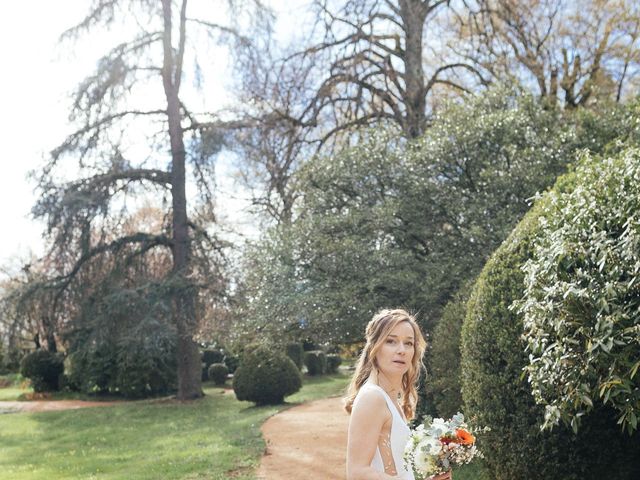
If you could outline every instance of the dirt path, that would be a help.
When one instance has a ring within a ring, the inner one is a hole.
[[[122,404],[124,402],[118,402],[102,401],[98,402],[74,400],[36,400],[34,401],[0,401],[0,413],[34,412],[51,411],[74,409],[90,407],[107,406],[118,404]]]
[[[348,416],[342,407],[342,398],[329,398],[311,402],[291,408],[273,416],[263,424],[262,431],[267,445],[266,452],[262,459],[257,475],[259,480],[343,480],[345,476],[345,458],[347,438]]]

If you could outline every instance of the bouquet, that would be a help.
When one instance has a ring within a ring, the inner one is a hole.
[[[409,472],[413,470],[416,480],[424,480],[434,475],[444,473],[450,470],[452,466],[470,463],[475,457],[484,458],[482,454],[475,445],[475,430],[471,430],[465,422],[463,414],[458,413],[451,419],[446,421],[440,418],[425,417],[423,424],[419,425],[410,435],[404,454],[405,467]],[[486,427],[483,431],[489,430]]]

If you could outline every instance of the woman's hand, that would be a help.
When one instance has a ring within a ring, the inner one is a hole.
[[[442,474],[440,474],[430,477],[430,480],[452,480],[452,476],[451,471],[449,471]]]

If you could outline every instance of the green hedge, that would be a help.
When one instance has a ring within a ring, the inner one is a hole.
[[[336,373],[339,367],[342,363],[341,357],[337,354],[331,353],[333,354],[327,354],[326,357],[327,366],[326,367],[326,373]]]
[[[216,385],[224,385],[229,371],[227,367],[224,363],[215,363],[210,365],[208,369],[208,379],[213,380]]]
[[[428,351],[427,356],[428,369],[430,373],[429,379],[425,384],[427,397],[433,402],[437,416],[446,418],[450,418],[462,409],[462,402],[460,372],[460,354],[461,329],[466,313],[466,305],[472,284],[466,284],[452,299],[445,307],[441,318],[434,329]]]
[[[313,376],[318,375],[322,375],[326,373],[327,369],[327,361],[326,356],[324,352],[320,350],[314,350],[305,352],[304,357],[304,362],[307,369],[308,374]]]
[[[302,369],[304,356],[304,349],[302,343],[290,343],[286,345],[286,354],[296,365],[300,370]]]
[[[28,354],[22,359],[20,372],[22,376],[30,379],[35,392],[55,391],[59,390],[59,380],[64,370],[63,358],[60,354],[54,353],[44,350],[37,350]]]
[[[480,437],[479,446],[486,454],[486,463],[495,480],[517,479],[540,480],[555,478],[566,480],[614,478],[632,480],[640,475],[640,454],[638,437],[631,439],[622,435],[619,428],[610,424],[615,414],[607,408],[599,408],[583,420],[583,429],[578,437],[567,427],[559,427],[551,433],[540,431],[544,415],[544,408],[536,404],[523,371],[528,359],[523,338],[523,319],[510,308],[514,301],[522,297],[524,286],[523,264],[531,257],[533,250],[532,242],[538,232],[542,201],[529,212],[499,249],[494,253],[483,269],[472,291],[462,329],[461,364],[462,390],[466,416],[481,426],[489,426],[492,430]],[[557,182],[556,189],[572,188],[571,176]]]

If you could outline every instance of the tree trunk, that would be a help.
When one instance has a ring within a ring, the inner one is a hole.
[[[201,364],[198,348],[192,337],[195,324],[194,292],[189,287],[190,247],[186,199],[185,160],[186,156],[181,123],[179,92],[179,76],[181,57],[175,64],[171,38],[172,30],[171,0],[163,0],[164,28],[164,59],[162,72],[164,89],[167,101],[167,114],[172,162],[171,174],[173,218],[172,220],[173,234],[172,254],[173,258],[173,276],[177,283],[174,295],[174,319],[176,324],[178,337],[177,349],[178,379],[178,398],[182,400],[197,398],[203,396],[201,381]]]
[[[404,60],[404,70],[405,82],[404,101],[406,108],[406,114],[403,127],[406,137],[411,139],[421,136],[424,132],[426,121],[426,96],[422,55],[423,49],[423,30],[430,4],[415,0],[400,0],[399,5],[403,24],[406,29]]]

